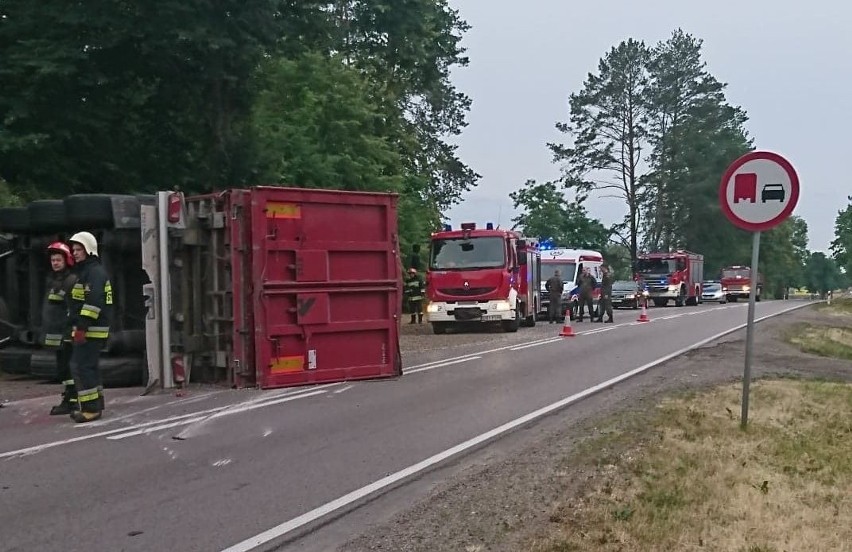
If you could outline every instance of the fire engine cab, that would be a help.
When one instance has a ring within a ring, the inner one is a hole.
[[[656,252],[639,255],[636,269],[635,279],[642,282],[645,286],[654,305],[660,307],[664,306],[673,299],[675,306],[696,305],[701,302],[704,260],[703,255],[683,250],[668,252]]]
[[[535,326],[535,315],[541,303],[539,288],[541,269],[537,240],[524,237],[515,231],[496,229],[489,223],[482,229],[477,229],[475,223],[463,223],[457,231],[445,224],[444,230],[431,234],[428,270],[426,276],[427,316],[435,334],[445,333],[450,327],[474,323],[494,323],[502,325],[505,332],[516,332],[521,325]]]

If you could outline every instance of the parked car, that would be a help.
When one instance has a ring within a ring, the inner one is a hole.
[[[726,295],[720,282],[706,282],[703,284],[702,297],[702,302],[717,302],[721,304],[727,303]]]
[[[647,291],[643,289],[642,285],[638,282],[631,280],[621,280],[613,282],[612,301],[613,308],[617,308],[628,307],[637,310],[648,295]]]

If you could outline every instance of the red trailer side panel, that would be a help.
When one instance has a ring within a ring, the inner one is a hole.
[[[401,374],[398,334],[398,322],[401,311],[401,279],[398,251],[396,196],[391,194],[263,187],[251,189],[251,209],[253,305],[255,330],[255,359],[258,384],[263,388],[396,376]]]

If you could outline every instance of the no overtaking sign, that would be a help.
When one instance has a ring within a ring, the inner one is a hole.
[[[762,231],[768,230],[780,224],[792,214],[799,199],[799,181],[795,170],[790,162],[776,153],[764,151],[755,151],[744,155],[733,162],[724,173],[719,190],[719,198],[722,210],[730,221],[739,228],[753,232],[753,243],[747,329],[745,364],[743,383],[741,425],[746,428],[748,421],[749,391],[754,338],[754,322],[756,289],[758,285],[758,268],[760,237]]]
[[[799,181],[795,169],[786,159],[775,153],[763,151],[755,151],[744,155],[732,163],[724,174],[719,191],[719,198],[723,212],[733,224],[745,230],[756,232],[771,229],[784,221],[793,211],[799,199]]]

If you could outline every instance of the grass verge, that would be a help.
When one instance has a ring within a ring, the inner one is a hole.
[[[789,342],[795,345],[805,352],[822,356],[852,360],[852,327],[839,327],[823,325],[797,324],[788,331],[786,337]]]
[[[852,315],[852,298],[846,297],[842,297],[840,298],[834,299],[830,306],[826,303],[821,303],[817,308],[820,312],[848,316]]]
[[[749,429],[739,429],[740,385],[725,386],[704,394],[664,401],[645,430],[631,435],[609,433],[597,439],[605,459],[598,464],[583,497],[557,505],[558,515],[552,516],[556,529],[544,539],[540,535],[526,548],[535,552],[599,551],[706,550],[757,552],[792,550],[851,550],[852,536],[852,419],[852,385],[827,382],[782,380],[754,382],[752,389]],[[611,454],[613,443],[627,439],[636,444],[618,455]]]

